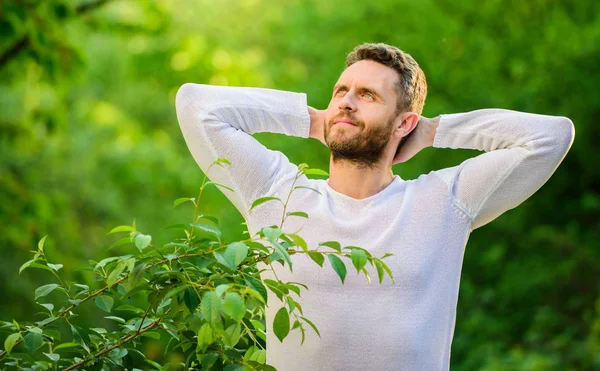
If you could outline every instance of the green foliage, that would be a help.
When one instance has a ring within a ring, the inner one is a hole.
[[[129,244],[135,245],[137,253],[104,258],[98,262],[90,260],[90,269],[103,286],[95,289],[78,282],[63,282],[57,274],[53,273],[60,283],[45,284],[35,290],[35,300],[47,297],[55,291],[61,291],[66,297],[54,298],[60,309],[54,313],[55,303],[37,303],[47,309],[46,319],[39,321],[4,322],[1,328],[12,332],[4,342],[5,350],[0,352],[0,365],[9,369],[122,369],[147,363],[158,369],[166,369],[172,364],[161,365],[135,349],[147,338],[160,340],[163,336],[169,339],[164,353],[176,351],[183,353],[185,361],[172,365],[191,370],[274,370],[266,362],[265,308],[267,303],[267,290],[273,291],[283,304],[272,321],[273,331],[281,342],[294,329],[299,329],[304,343],[306,324],[319,335],[318,327],[302,315],[302,307],[298,300],[301,296],[301,288],[309,289],[301,283],[261,278],[257,265],[260,261],[268,264],[280,260],[292,270],[292,254],[318,254],[323,258],[326,254],[338,275],[343,270],[342,282],[346,274],[344,263],[337,255],[349,258],[360,272],[367,263],[385,265],[359,247],[343,247],[351,253],[343,253],[339,243],[331,240],[320,245],[334,248],[329,252],[310,250],[300,235],[282,233],[283,222],[292,213],[285,213],[287,202],[283,203],[284,213],[281,226],[263,227],[253,238],[227,243],[221,241],[221,231],[218,226],[198,223],[200,219],[212,220],[199,213],[200,201],[206,183],[206,176],[198,197],[192,201],[195,206],[192,221],[182,231],[184,236],[160,246],[152,244],[152,237],[137,230],[135,221],[129,226],[117,226],[108,234],[125,233]],[[100,310],[112,314],[103,318],[116,322],[117,329],[75,325],[78,309],[91,298]],[[45,235],[40,241],[32,263],[22,266],[21,270],[50,266],[44,251]],[[145,302],[143,308],[130,304],[135,297],[142,297]],[[21,344],[28,350],[28,356],[13,352]],[[70,330],[70,338],[62,339],[60,335],[65,326]],[[307,165],[301,164],[296,179],[306,172]],[[208,233],[209,238],[195,234],[198,229]],[[49,352],[37,351],[46,345]],[[221,158],[212,165],[224,164]],[[289,194],[295,192],[294,181]],[[292,329],[290,316],[294,318]]]
[[[83,269],[80,262],[104,256],[95,247],[105,245],[107,227],[143,215],[143,231],[152,231],[151,245],[163,246],[177,238],[197,197],[177,198],[194,190],[202,177],[180,134],[173,104],[176,89],[186,82],[262,87],[306,92],[311,106],[325,108],[347,52],[363,41],[381,41],[396,45],[414,56],[426,73],[429,91],[424,116],[494,107],[571,117],[578,132],[572,149],[550,180],[530,199],[470,236],[465,254],[452,351],[451,370],[592,370],[600,368],[600,293],[596,284],[600,271],[600,192],[600,173],[596,171],[600,90],[600,2],[593,0],[469,1],[342,1],[292,0],[284,2],[254,1],[78,1],[56,0],[38,1],[0,0],[0,254],[0,312],[3,318],[18,320],[2,332],[2,338],[21,339],[30,331],[17,323],[30,318],[31,308],[56,315],[62,307],[49,305],[68,296],[58,288],[35,301],[35,289],[49,283],[76,282],[77,297],[67,299],[79,316],[76,324],[84,328],[119,325],[119,320],[102,318],[107,312],[81,301],[98,286],[95,265]],[[222,242],[243,239],[242,217],[216,187],[207,187],[199,224],[228,226],[220,229]],[[306,162],[325,169],[330,158],[326,148],[315,141],[261,133],[254,136],[268,147],[285,153],[293,163]],[[429,171],[455,165],[478,152],[426,148],[412,160],[393,169],[407,180]],[[138,350],[159,363],[180,362],[178,352],[162,354],[170,335],[157,339],[149,338],[121,359],[140,358]],[[147,280],[150,263],[137,261],[131,272],[128,261],[112,276],[110,292],[122,286],[134,287]],[[144,291],[125,304],[116,299],[112,312],[127,319],[143,315]],[[127,235],[107,247],[111,255],[135,257],[154,249],[149,244],[141,253]],[[50,353],[42,346],[40,358],[52,363],[59,353],[83,348],[71,341],[71,327],[60,333],[65,340]],[[198,307],[201,298],[189,287],[180,292],[185,308]],[[250,276],[243,281],[265,301],[267,287]],[[48,233],[43,255],[31,257],[28,251]],[[308,255],[317,264],[326,266],[324,255],[310,250]],[[219,355],[208,353],[202,359],[203,365],[213,364]],[[379,281],[387,272],[375,259]],[[195,266],[207,268],[211,259],[198,260]],[[115,273],[116,260],[103,264]],[[165,231],[160,228],[173,220],[176,224]],[[175,200],[176,208],[160,200]],[[261,247],[247,242],[250,251]],[[288,235],[297,247],[301,242]],[[194,233],[205,233],[201,226]]]

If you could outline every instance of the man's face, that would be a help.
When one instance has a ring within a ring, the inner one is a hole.
[[[394,85],[398,77],[397,72],[393,69],[377,62],[369,60],[363,60],[353,64],[342,73],[334,87],[333,95],[326,112],[325,131],[325,140],[332,154],[333,160],[345,160],[364,167],[371,167],[379,162],[392,137],[395,128],[394,121],[396,117],[397,97]],[[356,124],[339,123],[338,120],[349,120]]]

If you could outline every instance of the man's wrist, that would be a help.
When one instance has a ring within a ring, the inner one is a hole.
[[[433,146],[434,141],[437,130],[440,120],[441,116],[436,116],[438,117],[431,118],[427,118],[425,122],[426,122],[425,128],[426,127],[427,146]]]
[[[324,137],[324,111],[315,109],[315,108],[308,106],[308,110],[310,118],[310,126],[309,137],[314,138],[326,145]]]
[[[311,138],[315,138],[316,133],[317,119],[318,113],[316,109],[312,107],[308,106],[308,110],[310,118],[310,130],[309,137]]]

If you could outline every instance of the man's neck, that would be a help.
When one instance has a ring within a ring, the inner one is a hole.
[[[330,177],[327,184],[336,191],[355,199],[363,199],[375,195],[387,187],[395,178],[390,166],[378,166],[366,168],[344,161],[338,161],[334,162],[331,158],[329,171]]]

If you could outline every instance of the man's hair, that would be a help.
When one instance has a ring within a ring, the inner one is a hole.
[[[372,60],[394,69],[398,72],[398,78],[395,85],[398,96],[397,109],[398,113],[410,111],[421,115],[422,113],[427,93],[427,85],[425,75],[415,60],[409,54],[404,52],[396,47],[381,43],[363,43],[355,48],[346,58],[346,68],[359,61],[364,60]]]

